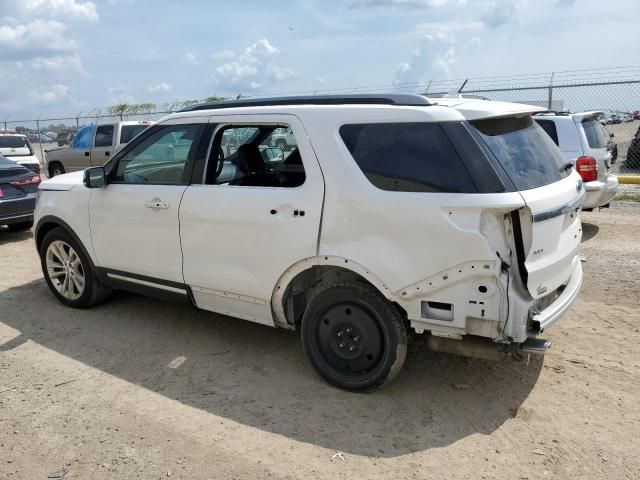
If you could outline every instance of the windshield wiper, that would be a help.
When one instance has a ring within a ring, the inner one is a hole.
[[[561,172],[566,172],[566,171],[571,169],[575,167],[573,165],[571,162],[567,162],[567,163],[560,167],[559,170]]]

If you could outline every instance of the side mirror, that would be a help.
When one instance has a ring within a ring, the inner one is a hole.
[[[609,133],[610,137],[610,138],[614,138],[614,134],[613,133]]]
[[[87,168],[84,172],[84,176],[83,181],[84,185],[88,188],[100,188],[105,186],[106,182],[106,177],[104,167],[99,166]]]

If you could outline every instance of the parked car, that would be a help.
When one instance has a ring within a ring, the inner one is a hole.
[[[13,134],[4,133],[0,133],[0,154],[7,158],[28,168],[34,172],[40,174],[40,162],[35,153],[32,145],[24,134],[11,133]]]
[[[629,145],[626,155],[624,166],[630,169],[640,169],[640,126],[636,132]]]
[[[12,161],[0,155],[0,226],[7,225],[9,230],[16,231],[28,229],[33,225],[33,217],[38,186],[40,182],[40,176],[27,168]]]
[[[586,196],[583,206],[584,211],[607,206],[618,190],[618,181],[617,176],[610,172],[611,162],[611,154],[608,147],[610,139],[596,119],[602,112],[563,113],[553,112],[546,112],[533,117],[560,149],[569,163],[581,175],[586,192]]]
[[[93,165],[101,165],[108,161],[111,155],[128,143],[136,136],[155,122],[149,121],[118,121],[85,126],[77,132],[70,146],[45,151],[44,168],[50,178],[64,173],[82,170]]]
[[[56,138],[56,142],[60,147],[64,146],[69,145],[72,143],[73,139],[75,136],[75,132],[71,131],[67,131],[65,132],[61,132],[57,134]]]
[[[43,133],[40,134],[36,133],[28,133],[27,136],[29,140],[35,143],[50,143],[54,142],[54,139]]]
[[[287,128],[279,129],[273,133],[271,141],[272,142],[272,146],[278,148],[284,152],[288,151],[295,146],[295,138],[291,129]]]
[[[611,164],[615,164],[615,162],[618,156],[618,148],[617,144],[614,140],[615,137],[613,133],[608,130],[605,126],[601,125],[602,130],[604,135],[607,140],[607,148],[610,153],[611,157]]]
[[[431,349],[494,358],[545,352],[550,342],[537,337],[559,320],[578,295],[583,275],[577,252],[581,239],[580,207],[585,195],[581,178],[531,116],[539,107],[473,99],[429,98],[418,95],[389,95],[320,96],[237,100],[196,105],[166,117],[138,136],[105,164],[43,181],[36,209],[35,239],[46,281],[57,300],[71,307],[88,308],[106,299],[114,287],[185,302],[203,309],[267,325],[299,331],[304,351],[319,374],[331,384],[354,392],[379,388],[397,375],[405,360],[409,331],[424,334]],[[276,130],[290,128],[296,141],[287,155],[266,155]],[[231,154],[221,147],[225,136],[245,139]]]

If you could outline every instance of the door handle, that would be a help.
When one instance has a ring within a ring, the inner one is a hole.
[[[105,156],[110,156],[110,152],[108,151],[106,151],[105,154]]]
[[[145,203],[145,207],[153,209],[169,209],[170,207],[170,203],[168,202],[163,201],[159,200],[153,200]]]
[[[84,152],[84,156],[87,156],[87,158],[90,154],[90,152],[86,151],[88,152]]]

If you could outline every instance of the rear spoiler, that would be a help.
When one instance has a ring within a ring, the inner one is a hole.
[[[506,102],[491,101],[471,99],[463,99],[459,103],[446,105],[451,106],[461,113],[468,121],[493,118],[499,118],[530,115],[547,111],[547,108],[531,105]]]
[[[587,112],[583,112],[571,114],[574,119],[574,122],[579,123],[580,123],[586,120],[596,119],[600,116],[604,115],[604,111],[591,111]]]

